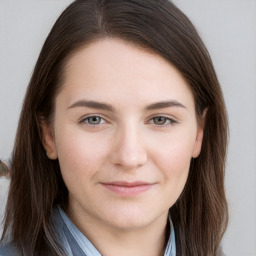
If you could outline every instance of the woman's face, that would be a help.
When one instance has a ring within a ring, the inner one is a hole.
[[[56,100],[55,120],[52,126],[43,125],[44,145],[50,159],[58,158],[63,178],[69,192],[69,211],[71,215],[79,216],[96,223],[100,223],[107,226],[126,230],[143,227],[156,222],[166,221],[169,208],[173,205],[180,195],[187,180],[191,158],[199,156],[203,133],[202,127],[197,123],[193,95],[187,83],[177,69],[159,55],[151,53],[123,41],[115,39],[104,39],[90,44],[71,57],[66,67],[64,85]]]

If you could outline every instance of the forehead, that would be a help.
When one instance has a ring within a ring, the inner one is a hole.
[[[127,42],[117,39],[103,39],[92,43],[81,49],[68,60],[65,70],[65,75],[63,89],[69,101],[75,100],[74,98],[85,96],[92,97],[96,100],[98,98],[112,101],[122,97],[125,99],[133,98],[135,100],[146,100],[150,101],[167,100],[174,97],[184,101],[188,101],[193,105],[193,97],[189,85],[178,70],[169,62],[161,56],[155,53],[146,50]]]

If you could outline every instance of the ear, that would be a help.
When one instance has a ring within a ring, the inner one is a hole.
[[[53,130],[51,125],[47,121],[43,120],[42,119],[40,123],[41,135],[41,140],[44,148],[49,159],[55,160],[58,157],[57,154],[55,143]]]
[[[196,139],[194,146],[192,157],[195,158],[197,158],[200,154],[203,140],[204,128],[205,122],[207,111],[207,109],[205,109],[202,116],[198,122],[198,126],[197,130]]]

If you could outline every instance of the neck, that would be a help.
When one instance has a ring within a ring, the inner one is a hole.
[[[166,214],[145,227],[138,228],[130,230],[117,228],[106,225],[102,222],[93,220],[90,216],[84,215],[83,214],[83,218],[76,216],[69,211],[69,217],[78,228],[90,241],[97,249],[102,255],[107,256],[128,256],[132,255],[149,256],[160,256],[164,255],[165,246],[169,230],[166,225],[168,216]]]
[[[129,232],[118,232],[110,234],[109,233],[105,234],[101,233],[101,236],[97,236],[97,240],[92,237],[91,239],[93,240],[96,247],[100,251],[102,255],[107,256],[120,256],[118,255],[127,256],[133,255],[148,256],[161,256],[164,254],[165,240],[165,231],[162,231],[161,234],[156,235],[149,231],[148,232],[142,231],[131,231]]]

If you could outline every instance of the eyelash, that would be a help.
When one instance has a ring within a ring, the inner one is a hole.
[[[166,127],[174,125],[178,123],[175,119],[168,117],[167,117],[163,115],[159,115],[157,116],[151,117],[149,121],[150,124],[152,120],[152,122],[154,122],[154,119],[161,118],[163,118],[165,120],[164,124],[159,124],[161,125],[153,123],[154,126],[155,125],[158,127]],[[166,123],[167,122],[169,123]]]
[[[163,115],[156,115],[158,116],[154,116],[149,119],[148,123],[151,124],[156,125],[158,127],[165,127],[172,126],[178,123],[175,119],[168,117],[167,117]],[[94,115],[92,116],[88,116],[84,118],[83,118],[78,122],[81,124],[85,124],[93,128],[97,128],[98,126],[103,125],[108,122],[104,119],[104,118],[98,115]],[[100,123],[96,124],[90,124],[88,120],[91,118],[100,118]],[[155,124],[154,121],[154,120],[158,118],[163,118],[165,120],[164,124]],[[101,123],[103,121],[105,122]]]
[[[84,124],[84,123],[89,126],[94,127],[98,127],[96,126],[102,125],[106,123],[106,120],[102,117],[98,115],[94,115],[92,116],[88,116],[84,118],[82,118],[79,122],[80,124]],[[91,118],[99,118],[101,121],[104,120],[104,123],[95,124],[91,124],[87,121]]]

